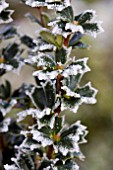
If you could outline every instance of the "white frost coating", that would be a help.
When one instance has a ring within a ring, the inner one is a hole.
[[[61,89],[63,89],[66,93],[67,96],[73,97],[77,98],[75,97],[80,98],[80,94],[78,94],[72,91],[66,86],[62,86]]]
[[[0,13],[10,5],[3,0],[1,1],[0,2]]]
[[[79,166],[76,164],[74,164],[72,168],[74,169],[72,170],[79,170]]]
[[[82,26],[71,24],[73,23],[66,23],[65,29],[67,30],[70,29],[73,33],[76,32],[82,32],[80,33],[84,34],[84,28],[83,30]]]
[[[91,82],[89,82],[83,86],[81,87],[84,88],[88,86],[90,90],[93,90],[94,91],[94,95],[93,93],[92,97],[83,97],[82,95],[81,101],[82,99],[82,103],[91,104],[95,104],[96,103],[96,99],[95,98],[98,91],[98,90],[94,88],[91,86]]]
[[[7,71],[11,71],[11,70],[15,73],[19,75],[19,73],[21,69],[24,64],[23,62],[19,61],[18,60],[19,64],[18,68],[13,68],[13,66],[8,64],[1,63],[0,65],[0,69],[5,69]]]
[[[79,107],[82,103],[80,100],[78,103],[74,103],[76,104],[72,106],[66,102],[65,101],[62,97],[61,102],[62,102],[61,105],[61,111],[68,110],[73,111],[71,112],[77,113],[77,111]]]
[[[11,119],[9,118],[7,118],[3,120],[2,123],[2,127],[0,127],[0,132],[7,132],[8,130],[8,126],[10,125]]]
[[[96,17],[96,11],[91,9],[92,10],[87,10],[83,12],[81,17],[87,13],[92,13],[92,17],[90,21],[95,19]],[[87,22],[88,22],[88,21],[87,20]]]
[[[40,51],[49,50],[51,50],[55,47],[53,45],[49,44],[42,44],[44,45],[40,45],[39,48]]]
[[[5,170],[21,170],[14,165],[11,165],[5,164],[7,165],[4,165]]]
[[[55,79],[56,78],[60,71],[56,70],[49,72],[47,71],[46,73],[41,70],[33,72],[33,76],[36,76],[40,79],[38,80],[42,80]]]
[[[14,12],[14,10],[8,10],[6,11],[10,12],[9,17],[7,20],[3,20],[1,17],[0,22],[0,24],[3,24],[12,22],[13,20],[11,17],[11,16]]]
[[[69,149],[65,147],[61,146],[60,145],[59,150],[65,157],[69,151]]]
[[[54,127],[55,119],[56,115],[52,117],[49,124],[50,128],[53,129]]]
[[[87,64],[88,58],[82,58],[84,59],[80,59],[76,60],[75,64],[77,62],[83,62],[84,64],[84,68],[83,69],[84,73],[91,71],[91,70]]]
[[[78,126],[78,128],[76,130],[76,134],[72,135],[74,134],[69,135],[68,137],[74,141],[74,143],[78,142],[79,140],[79,144],[86,143],[87,141],[85,138],[86,134],[87,136],[88,131],[87,130],[86,131],[87,127],[81,124],[81,121],[77,121],[77,122],[71,125],[70,128],[74,126]],[[82,138],[80,142],[79,139],[80,141],[80,136],[82,135]],[[79,147],[78,150],[79,152]]]
[[[49,115],[51,110],[50,108],[46,108],[42,110],[44,111],[42,111],[38,109],[35,109],[31,108],[27,110],[25,110],[23,111],[18,113],[18,117],[17,121],[19,122],[25,119],[26,116],[31,115],[33,118],[40,119],[46,115]]]
[[[97,35],[104,32],[104,30],[101,25],[103,22],[104,21],[95,21],[96,25],[97,23],[98,30],[97,31],[95,30],[96,31],[85,30],[85,33],[89,35],[94,37],[95,39],[97,36]]]
[[[8,112],[12,111],[11,110],[17,102],[15,99],[12,99],[10,102],[9,100],[8,107],[4,108],[4,106],[3,108],[1,104],[0,109],[3,114],[4,117]],[[0,103],[2,103],[2,102],[0,98]]]
[[[59,20],[54,20],[56,21],[52,21],[48,23],[49,24],[47,25],[52,27],[52,33],[55,35],[61,35],[65,38],[67,38],[68,35],[70,35],[70,30],[69,32],[65,31],[64,31],[60,28],[59,28],[58,24]]]
[[[12,66],[7,64],[1,63],[0,65],[0,69],[4,69],[8,71],[12,70],[14,68]]]
[[[45,137],[44,134],[36,130],[31,130],[31,134],[33,135],[33,139],[39,142],[41,142],[41,145],[44,147],[48,146],[54,143],[53,142],[51,139],[47,138],[46,139],[46,135]]]
[[[68,77],[70,75],[77,75],[78,73],[82,73],[82,67],[79,65],[70,65],[69,67],[64,70],[62,74],[64,77]]]
[[[24,66],[24,62],[17,60],[19,64],[18,68],[13,68],[13,70],[12,71],[18,75],[19,75],[20,72],[22,67]]]
[[[52,1],[46,0],[44,1],[46,2],[41,2],[33,0],[27,0],[26,3],[26,4],[31,6],[34,7],[43,6],[47,6],[48,9],[56,9],[57,11],[61,11],[62,10],[66,7],[70,5],[70,0],[65,0],[62,2],[59,0],[52,0],[54,1],[50,0]],[[58,5],[54,2],[61,2],[61,5]],[[53,2],[53,4],[48,4],[51,2]]]

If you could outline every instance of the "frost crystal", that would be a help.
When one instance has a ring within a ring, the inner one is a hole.
[[[4,1],[6,0],[2,0],[1,2],[0,0],[0,13],[10,5]]]
[[[4,164],[4,168],[7,170],[21,170],[18,168],[14,165],[10,165],[6,164],[5,166]]]
[[[3,120],[1,124],[0,122],[0,132],[7,132],[8,130],[8,126],[10,125],[11,119],[9,118],[7,118]]]
[[[48,9],[55,9],[59,11],[63,10],[64,8],[70,5],[70,0],[50,0],[52,1],[46,0],[39,0],[41,1],[37,0],[25,0],[25,2],[26,4],[31,6],[34,7],[43,6],[47,6]]]
[[[4,101],[2,102],[2,100],[0,99],[0,109],[3,114],[4,117],[5,115],[11,111],[12,108],[14,107],[15,104],[18,102],[15,99],[13,99],[7,103],[4,103]],[[4,104],[5,104],[5,107],[4,107]],[[3,103],[3,104],[2,103]],[[7,104],[8,104],[8,105]]]

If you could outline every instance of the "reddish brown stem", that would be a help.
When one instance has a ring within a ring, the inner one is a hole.
[[[50,145],[48,148],[48,150],[47,155],[48,159],[52,159],[54,151],[53,145]]]
[[[37,8],[39,12],[41,25],[44,27],[45,26],[44,21],[42,15],[43,8],[41,7],[37,7]]]
[[[67,37],[67,38],[64,39],[64,44],[67,48],[68,47],[70,36],[69,34]]]

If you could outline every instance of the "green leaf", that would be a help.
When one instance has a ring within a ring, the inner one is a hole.
[[[48,31],[50,30],[42,30],[40,33],[40,34],[45,41],[51,44],[56,45],[55,38],[55,36],[50,32]]]
[[[63,123],[63,118],[61,117],[55,117],[54,129],[53,132],[54,130],[56,134],[62,129]]]
[[[31,91],[31,97],[35,106],[39,107],[40,109],[44,109],[46,107],[52,108],[53,104],[54,106],[55,98],[55,90],[53,86],[52,82],[48,81],[46,83],[41,86],[35,87],[34,88],[32,93]]]
[[[45,41],[58,47],[59,49],[62,45],[63,41],[63,37],[60,35],[56,35],[56,36],[53,34],[48,30],[42,30],[40,33],[40,34]]]
[[[73,46],[82,38],[83,34],[79,33],[81,32],[76,32],[72,37],[69,42],[69,46]]]
[[[13,12],[13,10],[3,10],[0,14],[0,24],[7,23],[11,22],[12,21],[11,17],[10,17]]]
[[[53,70],[56,65],[55,61],[53,59],[51,56],[46,55],[41,57],[43,65],[44,64],[44,67],[46,67],[47,68],[47,70]],[[40,60],[40,59],[39,59]],[[39,62],[40,62],[40,61]]]
[[[84,23],[82,26],[85,31],[88,32],[88,31],[91,32],[96,32],[100,31],[100,29],[98,25],[98,23]]]
[[[61,49],[57,49],[56,51],[55,58],[56,62],[61,62],[62,64],[66,64],[65,63],[67,60],[66,61],[67,57],[67,51],[63,46]]]
[[[59,48],[62,47],[63,42],[63,38],[62,35],[56,35],[55,42],[56,42],[56,46]]]
[[[48,166],[49,168],[49,170],[53,170],[51,166],[52,162],[53,161],[47,160],[46,159],[42,161],[40,167],[39,166],[38,170],[42,170],[47,168]]]
[[[8,39],[14,37],[17,33],[17,31],[15,27],[10,25],[4,27],[2,27],[4,28],[0,30],[0,39]]]
[[[16,56],[16,55],[19,51],[19,45],[16,43],[11,43],[13,44],[9,44],[6,48],[4,48],[2,53],[3,53],[4,58],[9,61]]]
[[[77,132],[78,127],[75,123],[74,125],[70,125],[72,126],[70,127],[61,134],[62,139],[63,138],[69,136],[71,134],[74,136]]]
[[[69,77],[65,78],[64,78],[62,82],[64,86],[67,86],[70,90],[75,91],[76,87],[77,89],[78,83],[79,83],[81,78],[81,74],[79,73],[76,75],[70,75]]]
[[[32,38],[27,35],[25,35],[20,38],[20,39],[23,44],[30,48],[32,48],[36,47],[36,44]]]
[[[25,170],[35,170],[35,164],[34,161],[35,163],[34,157],[35,159],[35,155],[32,151],[32,153],[25,151],[27,152],[23,151],[23,153],[21,150],[21,153],[17,159],[17,161],[15,158],[15,163],[17,167]]]
[[[73,22],[74,18],[73,10],[71,6],[69,6],[65,8],[60,12],[58,13],[60,13],[60,17],[63,21],[72,22]]]
[[[79,168],[77,164],[73,161],[70,159],[68,159],[64,164],[62,163],[61,165],[60,161],[56,163],[57,165],[55,166],[59,169],[57,170],[79,170]]]
[[[6,80],[5,83],[5,85],[1,84],[3,85],[0,85],[0,97],[2,97],[2,99],[6,99],[10,97],[11,93],[11,86],[10,82]]]
[[[90,10],[86,10],[86,11],[76,16],[75,15],[75,20],[79,22],[79,24],[82,24],[86,22],[91,20],[95,15],[95,11]]]
[[[48,22],[49,24],[50,19],[48,15],[48,13],[42,12],[42,17],[44,22],[44,26],[47,27],[48,27]]]
[[[93,89],[89,83],[87,84],[86,85],[82,87],[77,89],[75,92],[79,94],[83,97],[88,97],[89,98],[93,97],[96,92],[94,88]]]
[[[80,48],[81,49],[85,49],[89,47],[88,45],[80,41],[81,42],[78,42],[71,48],[75,49]]]

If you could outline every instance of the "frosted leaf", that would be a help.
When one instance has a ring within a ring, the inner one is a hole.
[[[78,73],[82,73],[82,67],[79,65],[70,65],[69,67],[64,70],[62,74],[64,77],[68,77],[70,75],[77,75]]]
[[[45,126],[48,125],[52,130],[54,128],[54,124],[56,115],[54,115],[53,117],[52,115],[52,119],[51,117],[47,123],[47,121],[45,122],[38,120],[40,119],[37,120],[38,128],[39,129],[40,129]]]
[[[84,34],[84,28],[83,30],[82,26],[78,25],[75,25],[71,23],[66,23],[65,29],[68,30],[68,29],[72,31],[72,33],[77,32],[82,32],[80,33]]]
[[[69,151],[69,149],[65,147],[61,146],[60,145],[59,150],[65,157]]]
[[[0,124],[0,132],[7,132],[8,130],[8,126],[10,125],[11,119],[9,118],[7,118],[3,120]],[[1,128],[1,126],[2,126],[2,127]]]
[[[11,17],[11,16],[14,12],[14,10],[6,10],[5,12],[4,10],[4,14],[6,12],[10,13],[9,14],[8,18],[4,20],[5,19],[2,19],[1,15],[0,18],[0,24],[4,24],[12,22],[13,20]]]
[[[24,63],[18,60],[17,59],[18,64],[19,64],[17,68],[15,68],[11,65],[6,63],[5,65],[5,63],[1,63],[0,65],[0,69],[5,69],[7,71],[11,71],[11,70],[15,73],[19,75],[20,72],[22,67],[24,64]]]
[[[70,35],[70,31],[68,32],[67,30],[67,32],[60,28],[59,27],[58,25],[59,21],[55,20],[56,21],[52,21],[48,23],[49,24],[47,25],[52,27],[52,33],[55,35],[61,35],[65,38],[67,38],[68,35]]]
[[[10,5],[4,1],[6,0],[2,0],[1,2],[0,0],[0,13]]]
[[[80,98],[80,94],[78,94],[72,91],[66,86],[62,86],[61,89],[63,89],[66,93],[67,96],[73,97],[77,98],[75,97]]]
[[[70,0],[62,0],[64,1],[59,0],[55,0],[51,1],[47,0],[43,1],[44,0],[40,1],[37,0],[38,1],[34,0],[25,0],[25,2],[26,4],[31,6],[34,7],[43,6],[47,6],[48,9],[55,9],[59,11],[63,10],[64,8],[70,5]],[[59,2],[60,2],[60,4],[56,4]]]
[[[96,24],[98,29],[96,30],[92,30],[94,31],[87,29],[86,28],[85,33],[89,35],[94,37],[95,39],[97,36],[97,35],[104,32],[104,30],[101,25],[102,25],[103,22],[101,21],[95,21],[94,24]]]
[[[40,80],[46,80],[51,79],[55,79],[59,73],[60,72],[62,71],[60,70],[61,71],[55,70],[50,72],[48,71],[44,72],[40,70],[38,71],[33,72],[33,76],[37,76],[39,79]]]
[[[86,87],[90,89],[92,92],[93,90],[93,92],[92,96],[90,96],[88,97],[86,93],[86,96],[82,96],[81,99],[82,103],[91,104],[95,104],[96,103],[96,99],[95,98],[98,91],[99,90],[97,90],[91,86],[91,82],[88,83],[80,88],[81,89],[82,88],[86,88]]]
[[[0,69],[6,69],[4,70],[9,71],[13,69],[13,66],[12,66],[8,64],[1,63],[0,65]]]
[[[80,101],[78,101],[73,105],[69,103],[66,102],[68,101],[64,101],[66,100],[62,98],[61,101],[61,111],[68,110],[72,111],[72,112],[76,113],[79,107],[82,103],[82,101],[78,100]]]
[[[27,138],[27,134],[30,132],[26,132],[26,133],[25,135],[23,131],[23,133],[26,137],[20,146],[15,146],[17,147],[15,148],[19,150],[24,148],[24,150],[28,150],[33,151],[35,149],[40,148],[40,146],[37,142],[37,144],[32,143],[34,142],[30,143],[26,140],[29,140]]]
[[[41,145],[44,147],[48,146],[53,144],[53,141],[49,138],[45,137],[44,134],[36,130],[31,130],[31,134],[33,135],[33,139],[39,142],[41,142]]]
[[[20,74],[21,69],[24,65],[24,62],[17,60],[19,65],[18,66],[17,68],[13,68],[13,70],[12,71],[18,75]]]
[[[39,51],[51,50],[54,49],[54,46],[50,44],[44,44],[39,46]]]
[[[26,116],[31,115],[33,118],[40,119],[46,115],[49,115],[51,110],[50,108],[46,108],[41,111],[42,110],[36,109],[31,108],[27,110],[25,110],[23,111],[18,113],[18,117],[17,121],[19,122],[25,119]]]
[[[5,164],[7,165],[4,165],[5,170],[21,170],[14,165],[11,165]]]
[[[77,121],[77,122],[71,125],[70,128],[75,127],[73,126],[77,127],[76,132],[76,134],[70,134],[68,137],[73,140],[74,145],[75,144],[77,143],[80,144],[88,142],[87,141],[85,138],[88,132],[86,129],[87,129],[87,127],[83,125],[82,125],[80,121]],[[79,152],[79,148],[78,148],[78,152]],[[79,146],[75,147],[77,148],[77,147]]]
[[[4,100],[2,105],[2,100],[0,98],[0,109],[3,114],[3,116],[4,116],[11,111],[11,110],[15,105],[17,102],[15,99],[13,99],[7,103],[9,104],[5,106],[4,105]]]

